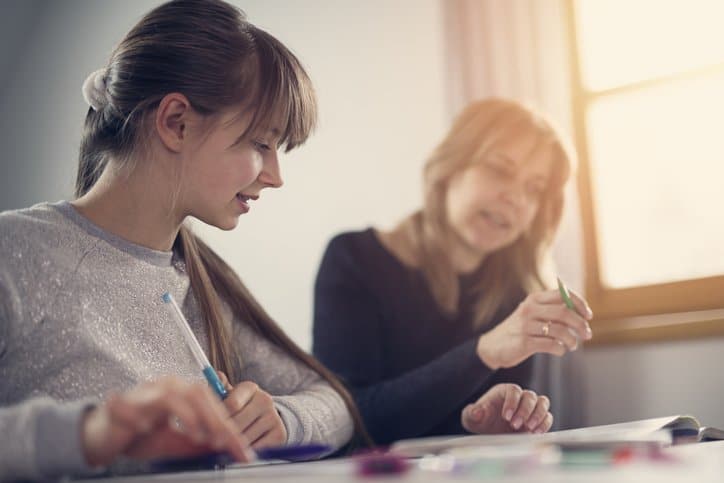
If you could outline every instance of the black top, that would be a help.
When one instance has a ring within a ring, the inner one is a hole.
[[[476,400],[491,386],[500,382],[512,382],[528,387],[532,369],[531,358],[514,368],[493,371],[482,363],[476,353],[478,337],[509,315],[525,297],[522,293],[509,298],[487,327],[475,329],[471,326],[475,297],[471,289],[479,271],[460,277],[461,293],[458,316],[446,316],[437,305],[421,271],[405,266],[380,243],[373,229],[344,233],[331,240],[324,255],[315,284],[313,353],[348,385],[359,407],[370,434],[379,445],[405,438],[463,433],[459,414],[466,405]]]

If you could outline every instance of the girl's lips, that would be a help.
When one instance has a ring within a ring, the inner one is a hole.
[[[240,193],[236,195],[236,199],[241,210],[243,214],[247,212],[251,209],[248,203],[250,197],[244,195]]]

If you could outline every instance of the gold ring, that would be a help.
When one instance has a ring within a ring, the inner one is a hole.
[[[180,419],[176,416],[172,416],[170,419],[172,428],[177,431],[182,432],[184,431],[184,427],[183,424]]]
[[[542,329],[542,332],[543,336],[547,337],[549,335],[551,322],[549,321],[547,321],[544,325]]]

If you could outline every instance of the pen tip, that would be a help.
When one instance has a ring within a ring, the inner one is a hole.
[[[171,297],[169,292],[165,292],[162,296],[162,300],[166,303],[170,303],[171,301]]]

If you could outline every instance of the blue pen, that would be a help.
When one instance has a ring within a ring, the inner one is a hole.
[[[206,355],[200,346],[196,338],[191,330],[185,317],[171,294],[167,292],[162,295],[163,302],[170,306],[174,315],[174,319],[179,327],[196,361],[200,366],[207,381],[214,391],[218,394],[221,399],[225,399],[228,394],[214,369],[211,365]]]

